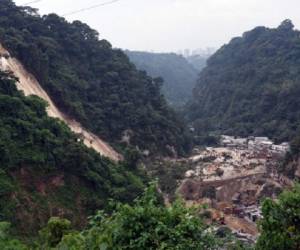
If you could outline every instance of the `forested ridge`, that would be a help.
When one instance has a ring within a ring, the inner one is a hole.
[[[133,51],[124,51],[129,57],[132,62],[136,65],[139,70],[144,70],[153,77],[160,77],[163,79],[162,86],[162,91],[168,101],[172,106],[176,108],[184,106],[191,97],[193,88],[195,87],[198,76],[198,74],[203,67],[196,68],[191,64],[183,56],[172,53],[156,53]]]
[[[132,158],[127,157],[127,161],[117,164],[101,156],[93,150],[86,147],[77,135],[73,134],[67,126],[59,120],[48,117],[45,110],[47,104],[39,98],[34,96],[26,97],[16,89],[15,78],[0,71],[0,191],[0,221],[8,221],[13,224],[13,228],[21,234],[34,234],[40,227],[46,223],[50,216],[62,216],[68,218],[78,227],[85,225],[88,215],[92,214],[98,209],[108,209],[108,199],[131,202],[143,189],[146,178],[143,171],[139,170]]]
[[[175,149],[180,155],[189,149],[189,140],[186,134],[184,126],[173,110],[169,108],[164,98],[160,92],[160,81],[150,77],[144,72],[138,71],[121,50],[113,49],[110,43],[105,40],[99,40],[99,34],[87,25],[78,21],[68,23],[65,19],[54,14],[39,16],[34,9],[27,7],[17,7],[11,0],[2,0],[0,4],[0,40],[10,53],[22,62],[28,71],[34,75],[56,104],[66,113],[80,122],[87,128],[106,140],[119,146],[124,135],[130,135],[130,142],[132,146],[137,146],[142,150],[148,149],[151,153],[173,154]]]
[[[300,104],[299,100],[300,92],[300,32],[295,30],[291,20],[286,20],[277,28],[258,27],[243,34],[243,36],[232,39],[229,44],[225,45],[214,54],[207,62],[207,66],[200,75],[192,100],[187,109],[187,116],[194,126],[198,134],[228,134],[242,136],[254,135],[259,136],[267,136],[279,142],[292,140],[299,132],[300,110]]]

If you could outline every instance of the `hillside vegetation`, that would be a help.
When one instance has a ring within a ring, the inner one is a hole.
[[[99,39],[98,33],[85,24],[78,21],[68,23],[65,19],[54,14],[47,15],[42,17],[37,14],[36,10],[26,7],[18,7],[10,0],[2,0],[0,4],[0,41],[10,52],[14,56],[22,62],[28,71],[32,73],[51,97],[57,106],[70,116],[75,118],[87,128],[109,142],[119,145],[124,135],[129,136],[131,145],[136,146],[143,150],[148,149],[153,153],[174,154],[174,151],[181,154],[188,150],[189,142],[185,133],[184,126],[167,104],[160,92],[160,81],[151,78],[144,72],[138,71],[121,50],[113,49],[108,41]]]
[[[300,32],[296,30],[290,20],[286,20],[277,28],[258,27],[246,33],[241,37],[233,38],[229,44],[225,45],[208,60],[207,66],[201,73],[191,102],[187,110],[189,120],[193,123],[198,134],[212,133],[245,136],[253,135],[260,136],[267,136],[278,141],[289,141],[299,132],[300,112]]]
[[[163,79],[162,86],[162,91],[168,101],[172,106],[177,107],[182,107],[191,97],[193,88],[195,87],[199,72],[202,68],[196,69],[182,56],[171,53],[152,53],[146,52],[128,51],[124,51],[129,57],[132,62],[136,65],[138,69],[147,71],[146,72],[150,75],[155,78],[160,77]]]
[[[203,208],[199,207],[186,208],[183,203],[179,200],[167,207],[160,202],[160,197],[156,191],[156,187],[152,185],[145,192],[143,196],[136,200],[132,205],[114,204],[115,210],[110,216],[103,211],[99,211],[95,216],[91,217],[87,228],[80,232],[74,230],[70,221],[56,217],[51,218],[48,223],[39,233],[37,239],[27,245],[23,244],[10,235],[10,224],[6,222],[0,222],[0,248],[6,250],[27,250],[32,249],[75,250],[104,250],[127,249],[138,250],[142,249],[165,250],[184,250],[188,249],[195,250],[215,250],[219,249],[238,250],[265,250],[282,249],[298,250],[300,245],[299,218],[300,186],[296,185],[292,190],[283,192],[276,201],[268,199],[262,203],[263,218],[259,223],[260,235],[256,244],[250,245],[237,241],[229,231],[216,232],[209,226],[204,224],[205,217]]]
[[[67,126],[58,120],[48,117],[45,110],[46,102],[35,96],[26,97],[16,89],[15,78],[0,71],[0,198],[0,221],[9,221],[22,234],[29,234],[35,232],[40,226],[45,224],[50,216],[63,216],[69,219],[78,227],[84,226],[88,215],[92,214],[95,210],[108,208],[108,199],[130,202],[143,190],[144,185],[143,180],[145,179],[133,161],[126,161],[121,164],[116,164],[101,156],[93,150],[87,148]]]

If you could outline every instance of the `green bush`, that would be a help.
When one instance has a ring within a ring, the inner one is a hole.
[[[133,205],[117,204],[116,209],[111,215],[107,215],[103,212],[100,212],[90,220],[90,228],[80,233],[65,233],[60,243],[54,249],[99,250],[124,250],[128,249],[137,250],[144,249],[163,250],[172,250],[176,249],[181,250],[191,249],[200,250],[217,249],[218,243],[214,235],[206,231],[207,227],[200,218],[196,209],[190,208],[186,208],[182,202],[178,200],[172,206],[167,207],[159,202],[159,198],[154,184],[148,188],[140,199],[137,199]],[[59,238],[61,238],[61,231],[59,226],[55,231],[59,230]],[[54,238],[51,234],[49,238]]]
[[[258,240],[256,248],[258,250],[283,250],[287,249],[292,250],[296,250],[300,248],[300,185],[298,184],[290,191],[285,191],[279,196],[278,201],[274,201],[268,198],[263,204],[262,210],[263,214],[263,218],[260,222],[259,227],[260,225],[261,235]]]

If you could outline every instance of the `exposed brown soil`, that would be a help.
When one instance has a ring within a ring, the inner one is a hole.
[[[230,216],[225,216],[225,224],[230,228],[237,231],[255,236],[258,234],[258,231],[255,223],[248,222],[247,220],[229,215]]]
[[[115,161],[122,160],[122,156],[114,150],[111,146],[96,135],[91,132],[87,130],[78,122],[65,114],[61,112],[41,86],[34,76],[27,71],[21,63],[15,58],[3,56],[5,54],[9,55],[9,53],[0,43],[0,69],[12,72],[19,80],[17,85],[18,89],[23,91],[26,96],[31,95],[37,95],[48,103],[47,113],[51,117],[57,118],[65,122],[69,127],[72,131],[80,135],[83,140],[85,145],[92,148],[98,152],[102,155],[107,157]]]
[[[74,204],[66,204],[60,201],[57,197],[62,196],[64,188],[68,186],[70,182],[74,183],[77,187],[86,185],[78,178],[76,176],[66,175],[62,172],[54,173],[48,177],[45,173],[31,170],[28,168],[24,167],[19,170],[11,173],[11,176],[18,182],[19,190],[11,194],[10,199],[15,202],[16,206],[14,212],[14,221],[18,226],[18,230],[29,234],[36,233],[40,228],[40,226],[44,226],[49,218],[55,216],[69,219],[76,227],[81,228],[86,225],[86,219],[88,215],[86,212],[86,198],[79,191],[78,194],[75,190],[71,190],[74,196]]]
[[[243,186],[247,186],[247,185],[257,178],[261,178],[263,175],[263,173],[254,174],[222,180],[208,181],[204,181],[195,179],[188,179],[184,180],[178,190],[181,195],[187,200],[197,200],[203,198],[203,192],[209,187],[216,188],[221,187],[225,187],[227,192],[223,196],[221,191],[220,193],[219,200],[222,201],[226,201],[230,200],[231,202],[231,198],[237,190],[241,190]]]

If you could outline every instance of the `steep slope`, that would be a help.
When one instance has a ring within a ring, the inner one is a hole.
[[[73,132],[80,134],[82,139],[87,146],[92,148],[101,154],[113,160],[117,161],[122,159],[121,155],[115,151],[106,143],[99,138],[99,137],[83,128],[81,124],[76,121],[60,111],[53,102],[48,95],[43,89],[33,75],[27,72],[23,66],[16,58],[12,58],[7,50],[0,44],[0,70],[5,71],[12,72],[19,80],[17,84],[18,89],[23,91],[25,95],[37,95],[48,103],[47,112],[50,117],[58,118],[66,123]]]
[[[108,199],[130,202],[141,192],[144,186],[143,182],[144,178],[140,171],[133,162],[115,163],[101,156],[95,151],[86,147],[70,129],[60,120],[48,117],[46,111],[46,102],[36,96],[25,97],[16,87],[14,76],[6,74],[0,71],[0,208],[0,221],[10,221],[20,235],[34,234],[40,227],[44,225],[51,216],[59,216],[68,218],[78,227],[84,226],[89,215],[93,214],[96,210],[108,208]]]
[[[189,106],[187,113],[189,118],[193,123],[198,133],[203,134],[211,132],[245,136],[252,135],[267,136],[278,141],[290,140],[296,135],[299,128],[300,116],[300,104],[299,100],[300,92],[300,31],[294,30],[291,21],[286,20],[277,28],[273,29],[262,27],[258,27],[240,37],[232,39],[230,43],[224,46],[213,55],[208,61],[207,66],[202,72],[195,89],[193,99]]]
[[[197,55],[193,55],[186,57],[186,60],[199,72],[203,71],[202,70],[206,65],[206,63],[208,59],[211,55],[212,54],[195,54]]]
[[[166,97],[170,104],[175,107],[182,106],[190,99],[192,94],[192,90],[195,86],[200,68],[198,72],[183,56],[172,53],[152,53],[146,52],[128,51],[124,51],[129,57],[132,62],[136,65],[139,70],[144,70],[148,73],[153,77],[162,77],[164,81],[162,84],[162,89],[163,93]]]
[[[132,147],[138,147],[141,151],[148,150],[152,153],[166,154],[183,153],[187,150],[189,144],[185,132],[184,126],[174,113],[168,106],[160,92],[159,83],[144,73],[137,70],[122,51],[115,49],[105,40],[100,40],[97,32],[85,24],[78,21],[68,23],[65,19],[54,14],[47,15],[42,17],[38,15],[36,11],[30,8],[18,7],[10,0],[2,0],[0,4],[0,41],[13,57],[17,58],[31,74],[35,77],[57,107],[68,116],[73,118],[83,126],[115,147],[125,147],[128,143]]]

